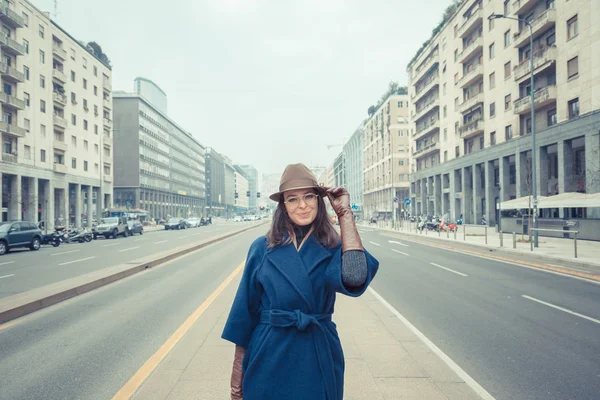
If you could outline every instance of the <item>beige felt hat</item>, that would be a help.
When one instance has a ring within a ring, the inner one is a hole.
[[[296,164],[291,164],[286,167],[282,175],[278,192],[271,195],[269,198],[274,201],[279,202],[283,193],[283,192],[291,190],[314,188],[321,194],[325,193],[325,188],[319,185],[315,176],[312,171],[303,164],[300,163]]]

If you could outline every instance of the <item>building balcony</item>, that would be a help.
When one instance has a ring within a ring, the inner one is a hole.
[[[525,13],[535,6],[537,2],[537,0],[514,0],[511,5],[511,10],[514,15],[517,16]]]
[[[420,89],[416,91],[416,95],[414,101],[415,103],[420,99],[430,92],[434,87],[439,86],[439,82],[440,80],[439,75],[435,75],[432,77],[420,87]]]
[[[413,135],[413,140],[424,137],[439,130],[440,128],[440,120],[438,119],[433,121],[426,125],[418,129]]]
[[[52,143],[53,143],[53,148],[57,150],[63,151],[67,151],[67,148],[68,146],[66,142],[54,139]]]
[[[103,99],[103,104],[104,108],[105,108],[110,110],[112,107],[112,103],[110,99]]]
[[[62,128],[64,131],[67,127],[67,121],[63,118],[59,116],[55,115],[53,118],[53,123],[55,127]]]
[[[412,82],[417,83],[434,65],[439,63],[439,53],[440,52],[436,51],[427,57],[420,66],[419,69],[414,71],[413,76]]]
[[[25,129],[13,124],[9,124],[5,122],[1,121],[3,122],[0,122],[0,132],[21,138],[25,137],[25,136],[27,132]]]
[[[461,88],[467,87],[478,81],[483,79],[484,71],[483,64],[479,64],[474,68],[461,77],[458,82],[458,86]]]
[[[540,108],[545,106],[549,104],[555,103],[557,98],[557,91],[556,86],[552,85],[553,86],[548,86],[538,89],[534,92],[534,103],[536,108]],[[531,112],[531,98],[529,95],[519,99],[514,102],[514,114],[523,114]]]
[[[475,56],[479,54],[483,51],[483,38],[480,36],[467,46],[463,50],[459,55],[458,59],[460,63],[465,63]]]
[[[112,121],[109,119],[105,117],[103,119],[103,123],[105,127],[109,127],[109,129],[112,125]]]
[[[473,12],[468,19],[467,18],[459,28],[457,33],[459,38],[463,38],[468,36],[472,31],[476,29],[482,24],[483,20],[483,11],[480,7],[479,9]]]
[[[55,44],[54,43],[52,47],[53,55],[60,60],[65,61],[67,58],[67,51]]]
[[[5,36],[3,41],[0,41],[0,44],[3,52],[5,52],[14,56],[22,56],[25,52],[24,46],[8,36],[4,35]]]
[[[52,74],[53,79],[63,84],[67,82],[67,78],[65,74],[61,71],[57,69],[53,69]]]
[[[17,98],[13,96],[7,94],[3,92],[0,92],[0,104],[1,102],[4,107],[9,107],[18,110],[23,110],[26,106],[24,101]]]
[[[2,160],[3,162],[18,163],[18,156],[14,154],[6,153],[3,152],[2,155]]]
[[[103,154],[102,157],[103,162],[106,164],[112,164],[113,160],[112,156],[110,155]],[[186,173],[188,172],[187,170]]]
[[[24,74],[16,69],[12,67],[5,64],[2,64],[0,68],[2,69],[0,71],[3,78],[14,83],[20,83],[24,82],[25,78]]]
[[[10,6],[4,3],[0,7],[0,21],[14,28],[22,28],[25,23],[24,18],[15,11]]]
[[[55,162],[53,165],[53,170],[58,173],[65,174],[67,173],[67,166],[63,164],[60,164]]]
[[[533,35],[535,40],[536,35],[543,32],[549,28],[556,23],[556,9],[548,9],[534,20],[531,23]],[[530,40],[529,27],[525,24],[522,29],[513,35],[513,45],[515,48],[519,48],[525,45],[528,45]]]
[[[106,144],[111,145],[112,148],[113,143],[113,139],[112,137],[105,134],[103,136],[103,143]]]
[[[484,123],[483,119],[475,119],[477,120],[470,121],[466,123],[459,127],[459,134],[462,139],[467,139],[482,133],[484,132]]]
[[[413,151],[413,157],[418,158],[424,157],[436,152],[440,152],[440,146],[439,142],[434,142],[436,143],[431,143],[427,145]]]
[[[533,64],[534,70],[534,74],[536,74],[555,64],[557,59],[557,50],[556,46],[551,46],[534,53]],[[516,82],[521,82],[522,80],[529,79],[530,77],[531,64],[529,59],[528,59],[519,65],[513,68],[513,75]]]
[[[113,182],[113,177],[110,175],[104,175],[103,178],[104,182],[111,183]]]
[[[103,88],[110,92],[111,88],[111,85],[109,80],[105,79],[103,79]]]
[[[413,119],[415,121],[419,120],[421,118],[431,111],[436,108],[439,108],[439,98],[433,99],[435,100],[430,101],[414,114]]]
[[[55,104],[63,107],[63,109],[66,105],[67,101],[67,96],[58,92],[53,92],[53,100]]]
[[[475,107],[484,102],[484,97],[483,93],[479,93],[464,101],[464,102],[459,105],[459,112],[463,113],[463,114],[470,111]]]

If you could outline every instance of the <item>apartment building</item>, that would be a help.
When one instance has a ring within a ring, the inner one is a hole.
[[[390,95],[364,123],[363,136],[364,199],[364,216],[369,218],[374,217],[389,219],[393,217],[392,210],[398,210],[395,206],[394,199],[397,198],[401,200],[408,197],[409,193],[410,158],[409,145],[409,95]]]
[[[248,206],[251,211],[257,209],[258,200],[257,196],[258,190],[258,172],[254,166],[250,165],[234,165],[234,168],[248,180],[250,195]]]
[[[114,92],[113,97],[114,111],[115,171],[114,194],[116,207],[145,209],[154,218],[202,216],[206,203],[205,168],[205,147],[188,132],[178,125],[146,98],[143,91],[139,93]],[[140,87],[147,87],[149,80],[145,79],[146,85],[135,85],[136,89]],[[166,96],[159,104],[166,104]],[[154,95],[160,92],[152,90]]]
[[[356,130],[346,144],[344,144],[343,150],[345,166],[345,186],[349,192],[351,204],[355,206],[353,212],[358,218],[362,218],[363,212],[364,181],[363,164],[363,125],[361,124]]]
[[[496,210],[499,202],[529,195],[532,185],[532,130],[535,125],[537,166],[537,194],[544,196],[573,191],[596,192],[600,190],[598,180],[589,177],[599,172],[600,76],[600,34],[596,28],[600,22],[597,0],[469,0],[462,3],[457,11],[408,66],[411,118],[413,169],[411,179],[412,213],[449,214],[452,219],[462,215],[466,223],[479,222],[484,215],[493,224],[498,217]],[[543,210],[541,217],[584,217],[586,210],[561,210]],[[533,59],[535,119],[531,119],[530,59]],[[492,14],[499,14],[520,20],[487,18]],[[533,47],[531,49],[528,22],[532,25]]]
[[[208,215],[217,216],[225,215],[226,208],[225,195],[225,158],[213,148],[207,146],[206,153],[206,200],[208,212]]]
[[[2,145],[0,197],[2,209],[1,220],[15,220],[46,221],[49,228],[57,224],[81,225],[101,216],[102,210],[111,205],[113,172],[112,165],[112,139],[111,68],[98,46],[82,44],[29,2],[4,0],[0,5],[0,45],[2,57],[0,62],[2,121],[0,127]]]
[[[246,195],[249,190],[249,185],[248,181],[245,176],[236,170],[234,173],[235,204],[236,212],[246,212],[249,207],[249,197]]]

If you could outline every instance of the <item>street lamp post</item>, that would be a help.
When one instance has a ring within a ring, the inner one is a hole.
[[[533,206],[533,216],[534,232],[533,236],[534,240],[534,247],[538,247],[538,221],[537,217],[538,213],[537,184],[536,162],[537,162],[536,134],[535,121],[534,74],[533,55],[533,32],[531,23],[527,20],[522,18],[508,16],[501,14],[491,14],[488,18],[488,20],[499,19],[511,19],[525,23],[529,27],[530,39],[530,87],[531,109],[531,123],[532,145],[532,184]]]

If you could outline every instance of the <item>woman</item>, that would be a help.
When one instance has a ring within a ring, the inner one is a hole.
[[[240,285],[221,338],[236,344],[231,382],[231,398],[250,400],[341,400],[343,396],[344,357],[335,325],[332,321],[336,292],[356,297],[363,293],[377,272],[379,262],[365,251],[356,228],[347,192],[344,188],[327,189],[320,187],[311,171],[302,164],[288,165],[282,176],[279,191],[269,197],[278,203],[269,232],[251,245]],[[342,243],[327,214],[324,196],[328,198],[338,218]]]

